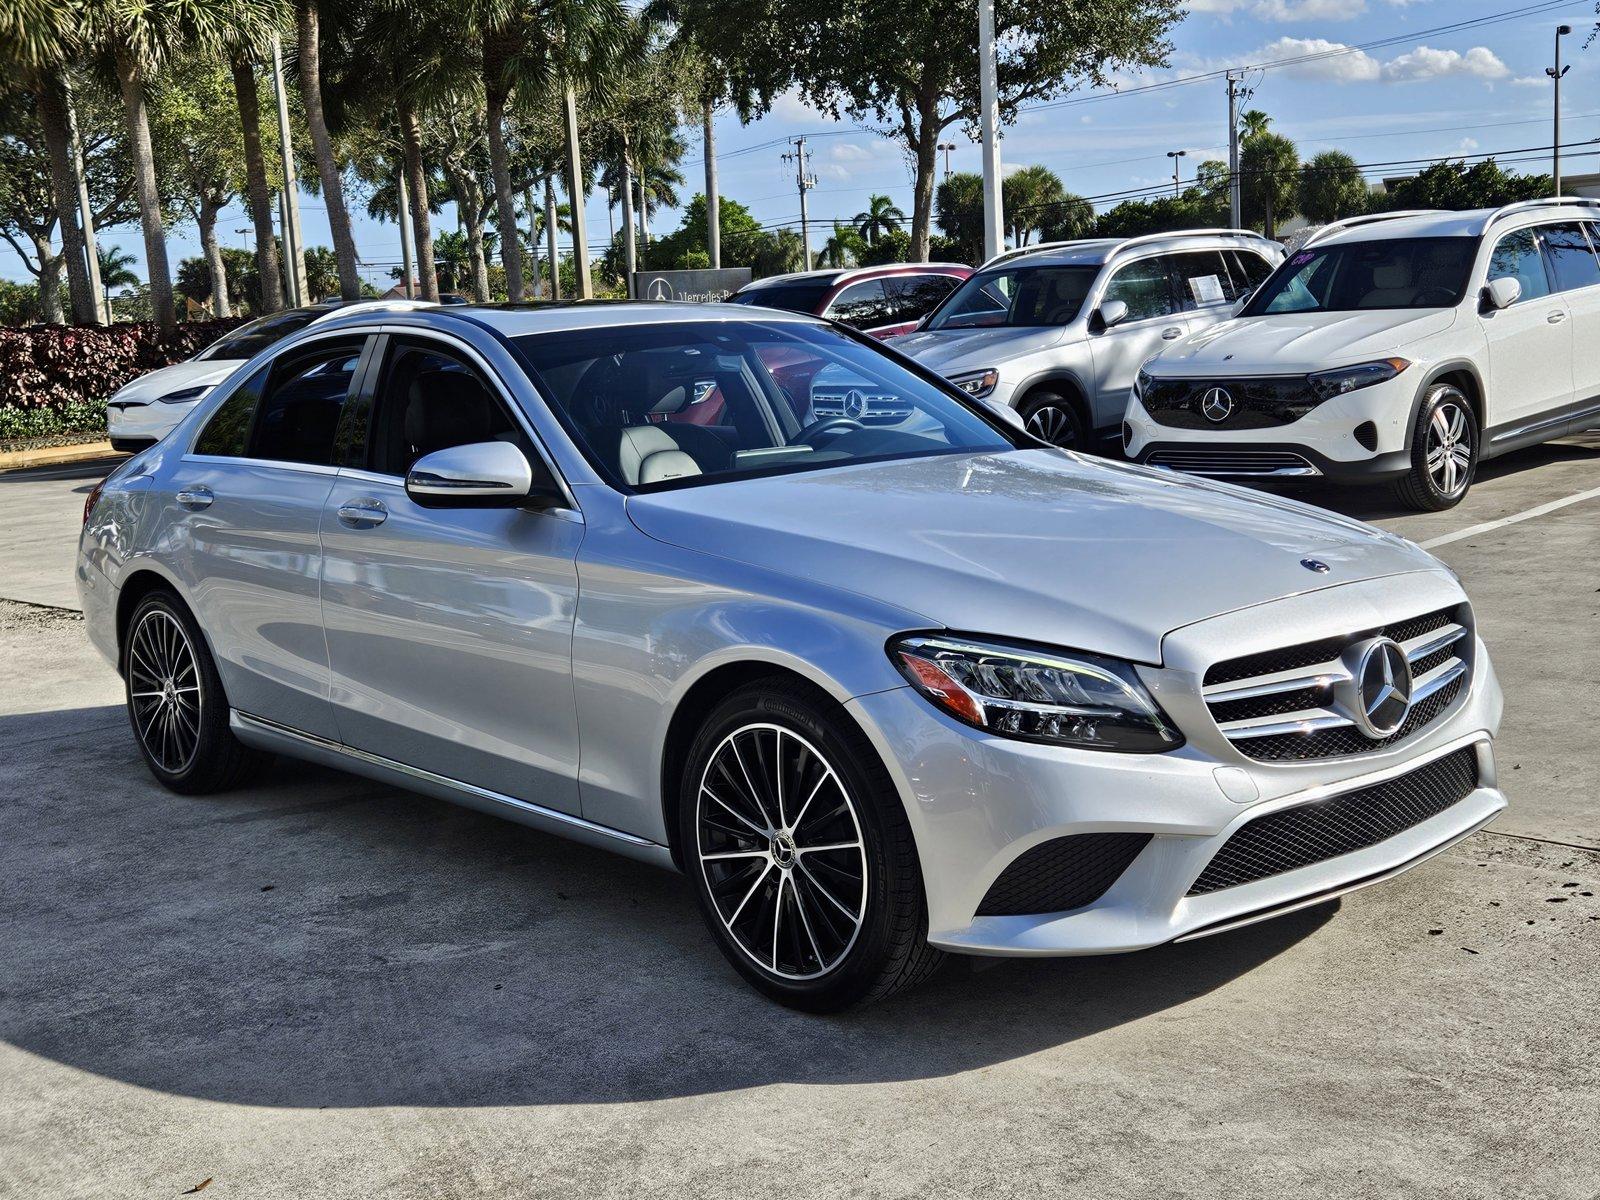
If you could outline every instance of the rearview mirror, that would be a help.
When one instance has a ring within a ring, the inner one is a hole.
[[[1123,322],[1127,319],[1129,312],[1127,304],[1119,300],[1111,300],[1103,303],[1097,311],[1100,325],[1103,329],[1109,329]]]
[[[522,451],[511,443],[495,441],[462,445],[439,450],[419,458],[406,476],[405,489],[408,496],[420,506],[438,508],[484,507],[514,507],[538,498],[535,494],[533,470]]]
[[[1501,277],[1489,282],[1484,290],[1483,297],[1485,305],[1490,309],[1503,310],[1516,303],[1521,294],[1521,285],[1519,280],[1513,277]]]

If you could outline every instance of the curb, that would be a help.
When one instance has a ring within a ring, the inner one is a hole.
[[[47,465],[63,465],[123,455],[113,449],[108,439],[94,442],[16,451],[0,452],[0,472]]]

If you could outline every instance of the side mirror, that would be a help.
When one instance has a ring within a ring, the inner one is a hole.
[[[1234,303],[1233,312],[1236,316],[1247,305],[1253,297],[1257,289],[1253,287],[1241,293]]]
[[[1123,322],[1128,318],[1129,310],[1125,302],[1118,300],[1105,301],[1097,310],[1096,315],[1101,329],[1110,329]]]
[[[553,489],[535,489],[533,470],[520,448],[508,442],[483,442],[446,448],[423,456],[414,463],[405,480],[405,492],[418,506],[434,508],[513,507],[526,504],[531,500],[548,499]]]
[[[1484,288],[1483,301],[1488,310],[1503,310],[1517,302],[1521,295],[1521,281],[1513,277],[1502,277],[1493,280]]]
[[[982,402],[988,410],[1007,424],[1019,430],[1026,432],[1027,428],[1026,421],[1018,411],[1008,404],[985,399]]]

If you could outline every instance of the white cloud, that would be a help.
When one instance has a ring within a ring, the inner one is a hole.
[[[1536,87],[1543,88],[1551,85],[1548,76],[1520,76],[1510,80],[1511,86],[1524,87]]]
[[[1382,69],[1378,61],[1364,51],[1321,38],[1295,38],[1286,36],[1264,46],[1253,56],[1252,61],[1274,61],[1312,56],[1318,56],[1308,61],[1285,67],[1287,73],[1304,79],[1316,79],[1342,83],[1372,81],[1380,78]]]
[[[1215,15],[1228,18],[1237,13],[1251,16],[1259,20],[1287,23],[1318,20],[1327,21],[1348,20],[1367,12],[1367,0],[1188,0],[1187,8],[1192,12]]]
[[[1477,150],[1480,144],[1476,139],[1469,137],[1464,137],[1458,142],[1457,149],[1458,152],[1464,154]]]
[[[858,143],[841,142],[833,145],[829,151],[829,158],[839,163],[851,163],[868,161],[876,157],[868,148]]]
[[[832,126],[838,123],[832,118],[805,103],[794,89],[777,94],[773,99],[770,116],[792,124],[807,124]]]
[[[1465,54],[1452,50],[1440,50],[1423,45],[1384,64],[1383,73],[1386,80],[1406,82],[1452,76],[1464,76],[1490,81],[1502,79],[1511,74],[1505,64],[1488,48],[1480,46],[1469,49]]]

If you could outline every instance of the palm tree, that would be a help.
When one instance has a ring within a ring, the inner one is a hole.
[[[834,220],[832,235],[822,249],[819,259],[820,265],[840,269],[853,265],[859,258],[859,253],[863,247],[861,237],[853,226]]]
[[[259,26],[270,18],[269,0],[145,0],[137,5],[117,0],[84,0],[86,29],[94,45],[105,50],[113,64],[124,106],[136,196],[140,211],[151,300],[155,318],[165,332],[176,328],[172,283],[151,136],[147,94],[154,75],[181,49],[187,46],[214,49],[222,44],[231,28]]]
[[[899,229],[906,220],[905,213],[886,196],[877,194],[870,194],[867,209],[857,214],[854,220],[854,228],[866,241],[868,245],[875,245],[879,236]]]
[[[109,246],[103,243],[97,247],[97,257],[102,286],[108,291],[113,287],[137,286],[140,281],[132,269],[135,259],[119,247]]]
[[[296,58],[301,96],[316,161],[339,274],[341,295],[344,300],[356,300],[362,295],[356,250],[343,192],[342,175],[334,150],[324,111],[321,76],[321,23],[320,0],[294,0],[298,41]]]
[[[274,230],[272,195],[261,131],[261,102],[257,86],[256,61],[261,49],[261,31],[246,29],[231,30],[227,41],[226,54],[240,117],[246,174],[246,194],[251,222],[254,229],[262,311],[268,313],[280,310],[284,305],[281,270]]]

